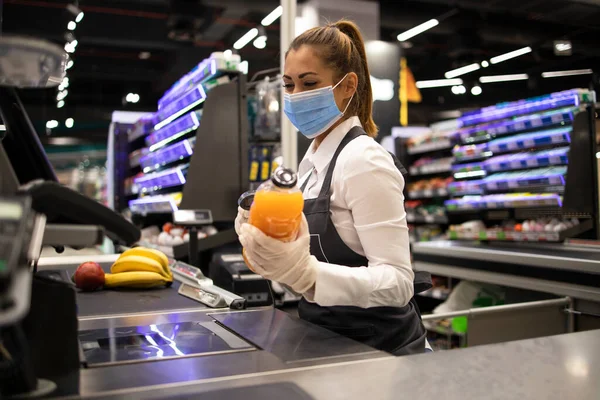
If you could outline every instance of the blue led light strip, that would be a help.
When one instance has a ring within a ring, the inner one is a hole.
[[[165,126],[187,112],[191,110],[206,100],[206,94],[201,84],[194,88],[194,90],[163,107],[160,111],[157,112],[157,117],[159,121],[153,129],[158,130]]]
[[[143,168],[143,172],[147,173],[160,167],[182,159],[191,156],[193,152],[193,148],[189,140],[185,140],[172,145],[155,152],[147,154],[140,159],[140,164]]]
[[[150,146],[149,149],[152,152],[172,142],[186,134],[198,128],[200,122],[195,112],[192,112],[187,115],[148,136],[145,143]]]
[[[158,106],[160,111],[166,104],[180,96],[184,95],[186,92],[196,84],[201,83],[216,75],[217,69],[216,60],[208,58],[204,60],[200,63],[187,74],[185,75],[179,80],[165,93],[161,99],[159,99]]]
[[[462,126],[468,126],[510,117],[563,107],[575,106],[579,106],[580,102],[580,90],[570,90],[536,98],[509,103],[500,104],[495,106],[484,108],[474,113],[468,113],[457,119]]]

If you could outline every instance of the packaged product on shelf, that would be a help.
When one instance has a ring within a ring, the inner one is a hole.
[[[481,143],[483,144],[478,144],[459,146],[455,146],[453,150],[453,154],[456,161],[465,161],[478,159],[490,157],[492,153],[488,148],[488,143]]]
[[[431,157],[422,157],[416,161],[412,164],[409,170],[411,175],[428,174],[449,171],[451,167],[453,159],[452,157],[435,158]]]

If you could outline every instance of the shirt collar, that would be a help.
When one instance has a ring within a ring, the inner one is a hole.
[[[315,150],[315,141],[312,142],[300,165],[299,170],[301,175],[307,173],[312,166],[316,169],[317,173],[322,173],[329,164],[334,154],[342,140],[351,129],[357,126],[361,126],[358,116],[353,116],[341,123],[328,134],[327,136]]]

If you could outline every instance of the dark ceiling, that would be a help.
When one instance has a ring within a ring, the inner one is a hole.
[[[73,117],[88,122],[86,131],[106,136],[106,125],[112,110],[123,109],[153,111],[160,96],[173,82],[212,52],[227,49],[250,28],[258,26],[263,18],[279,4],[279,0],[79,0],[79,6],[86,14],[74,33],[79,43],[73,56],[74,66],[68,72],[70,86],[65,108],[56,109],[56,89],[24,91],[23,98],[35,121]],[[450,88],[422,89],[424,103],[411,109],[424,115],[412,119],[421,122],[431,122],[430,113],[435,110],[471,107],[575,87],[588,87],[591,75],[556,79],[539,79],[541,71],[590,68],[600,72],[600,0],[458,0],[454,1],[428,0],[387,1],[380,0],[381,40],[395,42],[398,34],[429,19],[449,15],[436,27],[410,40],[412,47],[405,49],[408,62],[417,80],[440,79],[448,70],[530,45],[534,52],[462,77],[468,85],[481,75],[529,73],[532,80],[484,85],[481,97],[452,95]],[[41,37],[63,45],[68,20],[65,7],[74,0],[3,0],[3,32]],[[259,70],[275,67],[279,64],[279,20],[267,29],[267,48],[260,51],[250,44],[240,51],[242,58],[248,60],[251,74]],[[556,39],[570,39],[573,44],[573,56],[554,56],[552,44]],[[128,92],[139,93],[140,103],[123,105],[123,98]],[[149,58],[140,57],[145,52],[149,53]]]

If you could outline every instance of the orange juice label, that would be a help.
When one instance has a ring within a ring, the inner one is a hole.
[[[302,218],[302,213],[304,202],[302,195],[299,191],[293,192],[282,192],[274,191],[268,192],[258,191],[255,196],[250,212],[249,223],[257,227],[267,235],[283,241],[292,241],[296,239]]]

